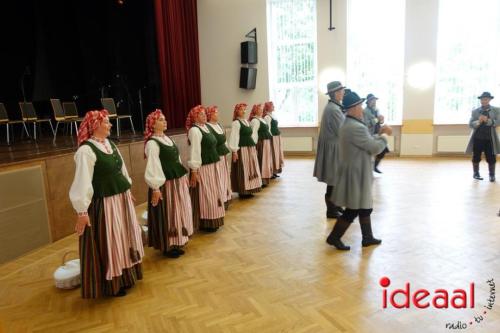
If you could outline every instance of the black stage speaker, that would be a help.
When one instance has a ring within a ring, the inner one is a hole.
[[[255,68],[248,68],[242,67],[240,73],[240,82],[239,87],[245,89],[255,89],[256,83],[257,69]]]
[[[257,43],[253,41],[247,41],[241,43],[241,63],[244,64],[257,64]]]

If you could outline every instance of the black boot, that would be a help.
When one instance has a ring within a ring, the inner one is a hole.
[[[365,247],[372,245],[376,245],[381,244],[382,240],[374,238],[373,235],[371,225],[371,219],[370,215],[365,217],[359,217],[362,234],[363,239],[362,240],[362,246]]]
[[[373,170],[377,173],[381,174],[382,173],[378,168],[379,163],[380,165],[381,159],[377,158],[376,158],[374,164],[374,168]]]
[[[333,203],[329,200],[329,196],[327,195],[325,195],[325,201],[327,208],[327,212],[326,214],[327,218],[333,218],[335,219],[341,216],[341,212],[339,211],[339,207],[338,207]]]
[[[488,164],[489,170],[489,178],[490,182],[495,182],[495,168],[496,164],[494,163],[490,163]]]
[[[349,227],[351,223],[341,217],[339,217],[335,225],[326,240],[327,243],[335,247],[339,250],[345,251],[350,250],[350,246],[346,246],[341,240],[341,238]]]
[[[473,163],[473,178],[478,180],[482,180],[484,179],[480,176],[479,169],[479,163]]]

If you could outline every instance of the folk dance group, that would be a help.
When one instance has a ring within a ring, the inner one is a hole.
[[[370,93],[366,99],[359,97],[356,93],[347,89],[337,80],[327,85],[330,99],[324,111],[318,140],[317,153],[314,169],[314,175],[319,181],[327,184],[325,199],[328,218],[337,218],[336,223],[326,240],[328,244],[345,251],[351,249],[340,240],[356,217],[359,217],[363,247],[380,244],[381,240],[374,237],[371,225],[371,214],[373,210],[372,190],[373,172],[381,173],[377,166],[388,151],[387,136],[392,134],[392,128],[383,124],[384,120],[376,108],[376,97]],[[482,180],[479,171],[479,165],[482,153],[484,153],[488,164],[490,182],[495,182],[496,155],[500,153],[500,142],[496,129],[497,122],[500,121],[500,108],[491,106],[490,102],[494,97],[488,92],[483,92],[478,98],[482,106],[472,111],[469,124],[472,131],[466,153],[472,153],[473,179]],[[363,111],[362,103],[366,100],[367,106]]]
[[[161,251],[166,257],[177,258],[185,253],[183,248],[197,229],[215,233],[224,223],[225,210],[229,207],[233,191],[243,198],[249,198],[281,173],[284,163],[282,144],[277,120],[273,116],[274,107],[272,102],[253,106],[249,118],[245,117],[247,105],[243,103],[235,105],[230,137],[227,141],[224,128],[218,123],[218,110],[216,106],[206,107],[199,105],[190,110],[186,121],[189,149],[188,171],[182,164],[179,151],[174,141],[165,134],[167,123],[161,109],[149,114],[146,121],[144,155],[146,161],[145,180],[149,187],[148,200],[148,245]],[[136,217],[134,199],[130,190],[132,182],[118,148],[108,138],[112,126],[106,110],[88,112],[80,126],[78,137],[78,149],[75,155],[76,171],[69,195],[73,206],[78,215],[75,230],[79,236],[79,245],[81,265],[82,297],[123,296],[142,276],[142,260],[144,253],[141,230]]]
[[[373,236],[371,224],[371,214],[373,210],[372,189],[373,171],[377,171],[378,164],[387,150],[387,136],[392,134],[392,129],[386,125],[379,126],[384,120],[377,114],[371,113],[375,105],[376,97],[368,94],[367,109],[363,110],[362,105],[365,99],[360,97],[354,92],[347,89],[338,81],[328,83],[327,88],[330,99],[324,110],[318,142],[316,159],[314,169],[314,175],[319,181],[327,184],[325,199],[328,218],[336,218],[337,220],[326,242],[339,250],[347,250],[351,249],[340,240],[356,217],[359,217],[362,234],[362,246],[378,245],[382,241]],[[373,156],[377,156],[374,165]]]

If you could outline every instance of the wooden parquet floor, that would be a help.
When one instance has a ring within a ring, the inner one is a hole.
[[[10,332],[311,332],[444,332],[446,323],[467,322],[483,312],[489,292],[486,280],[500,281],[500,217],[495,215],[500,207],[499,184],[472,180],[470,161],[463,159],[440,158],[426,159],[387,159],[380,166],[385,173],[374,181],[375,209],[372,217],[375,236],[384,239],[381,246],[362,249],[359,223],[354,222],[343,240],[352,247],[350,253],[339,252],[326,245],[325,239],[335,221],[326,219],[323,198],[325,186],[312,178],[313,160],[309,158],[287,158],[284,175],[250,200],[235,200],[227,213],[225,226],[216,234],[198,234],[190,242],[185,256],[180,259],[166,259],[148,247],[144,263],[144,279],[123,298],[82,300],[78,290],[60,291],[53,286],[52,274],[66,251],[77,249],[77,237],[71,236],[0,267],[0,332]],[[403,287],[409,281],[412,289],[468,289],[470,281],[476,284],[476,307],[472,309],[383,309],[379,278],[388,276],[392,282],[389,290]],[[482,322],[466,330],[473,332],[500,332],[500,319],[498,304],[482,318]]]

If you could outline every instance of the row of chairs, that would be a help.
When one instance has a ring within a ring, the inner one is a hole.
[[[38,118],[35,108],[31,102],[19,102],[19,106],[21,111],[21,120],[13,120],[9,119],[4,103],[0,103],[0,125],[6,125],[6,132],[7,144],[10,144],[10,132],[11,126],[19,124],[23,126],[25,133],[30,137],[27,124],[33,124],[33,134],[35,141],[37,138],[37,124],[48,123],[54,136],[53,141],[55,143],[57,136],[58,129],[60,124],[70,125],[71,135],[74,127],[76,136],[78,133],[78,123],[84,119],[79,117],[77,106],[74,102],[62,102],[58,99],[50,99],[54,118],[56,124],[55,129],[50,118]],[[135,135],[135,130],[131,115],[121,115],[117,114],[116,106],[112,98],[102,98],[101,101],[103,108],[108,109],[110,120],[116,120],[117,136],[120,136],[120,119],[129,119],[132,131]]]

